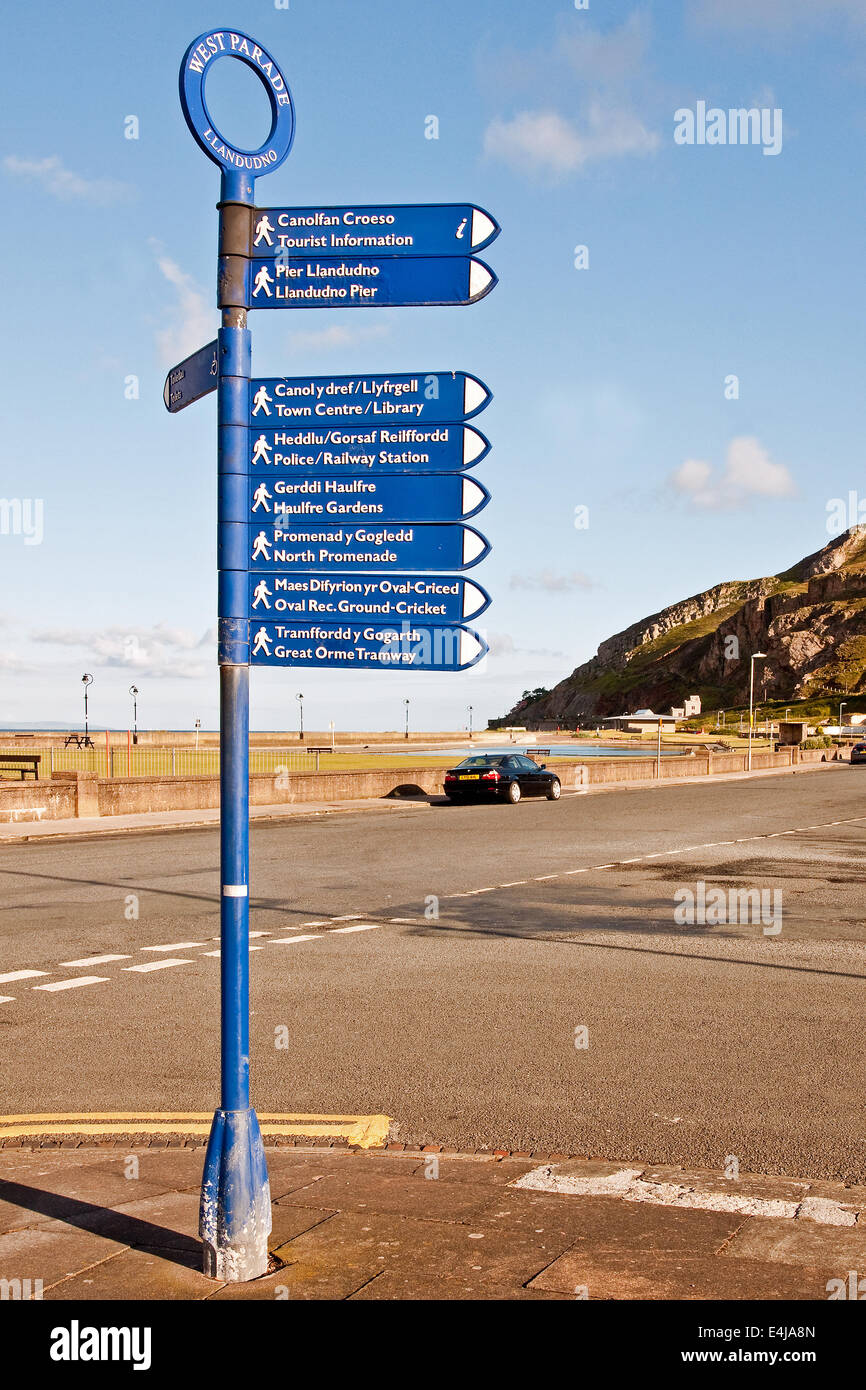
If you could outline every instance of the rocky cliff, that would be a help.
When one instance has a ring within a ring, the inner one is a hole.
[[[597,655],[576,669],[541,699],[518,701],[503,722],[529,725],[551,721],[572,724],[646,707],[665,712],[691,694],[700,694],[704,709],[741,706],[748,702],[750,654],[761,649],[769,658],[760,666],[760,697],[769,700],[795,700],[837,691],[866,693],[866,528],[853,528],[781,574],[755,580],[724,582],[637,622],[599,645]]]

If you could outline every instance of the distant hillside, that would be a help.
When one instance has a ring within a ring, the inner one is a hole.
[[[528,725],[552,721],[572,724],[647,707],[664,713],[692,693],[701,695],[704,710],[740,706],[748,702],[750,653],[761,650],[769,657],[760,667],[760,695],[768,700],[806,699],[824,692],[866,693],[866,528],[853,528],[781,574],[759,579],[722,583],[637,622],[599,645],[597,654],[543,696],[520,700],[501,722]]]

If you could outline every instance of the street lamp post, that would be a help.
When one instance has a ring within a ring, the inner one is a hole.
[[[749,715],[749,738],[747,768],[750,772],[752,768],[752,753],[753,733],[754,711],[754,664],[756,660],[765,658],[766,654],[761,652],[757,652],[752,654],[750,661],[750,692]]]
[[[302,693],[298,693],[296,697],[299,704],[299,740],[304,742],[303,710],[303,701],[304,697]]]
[[[473,707],[471,704],[468,706],[469,722],[469,738],[471,741],[473,734]]]
[[[137,746],[137,696],[139,692],[137,686],[133,685],[129,689],[129,694],[133,698],[134,714],[133,744]]]
[[[409,737],[409,712],[410,700],[407,698],[404,699],[405,713],[405,731],[404,736],[407,741]]]
[[[840,745],[842,740],[842,710],[847,706],[847,702],[840,702],[839,709],[839,735]]]
[[[85,734],[84,742],[86,747],[90,745],[88,717],[88,690],[89,686],[93,681],[93,676],[88,673],[84,673],[81,679],[84,685]]]

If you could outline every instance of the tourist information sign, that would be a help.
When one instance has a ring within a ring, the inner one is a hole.
[[[258,1120],[249,1102],[249,665],[351,670],[461,671],[477,663],[487,650],[483,639],[465,624],[487,608],[490,596],[458,573],[480,562],[491,548],[483,535],[462,522],[487,505],[488,490],[462,473],[489,452],[486,437],[465,423],[487,405],[491,392],[476,378],[462,372],[293,378],[252,378],[249,309],[469,304],[483,298],[497,283],[493,271],[475,255],[500,233],[494,218],[473,204],[339,206],[335,208],[256,208],[255,178],[278,169],[292,148],[295,112],[286,79],[270,52],[243,31],[216,27],[192,40],[180,65],[180,99],[187,124],[200,149],[220,168],[218,298],[223,321],[216,340],[171,370],[163,397],[172,414],[216,388],[218,395],[218,658],[220,673],[221,1091],[205,1158],[200,1210],[205,1274],[232,1283],[266,1273],[271,1215],[267,1171]],[[272,117],[267,137],[256,150],[242,149],[219,131],[206,102],[205,83],[212,66],[230,56],[245,64],[263,84]]]
[[[485,249],[498,236],[500,228],[490,214],[479,208],[463,204],[360,206],[308,208],[256,208],[254,215],[252,246],[255,253],[262,256],[276,255],[280,250],[296,255],[313,252],[318,255],[366,254],[431,256],[466,255]]]

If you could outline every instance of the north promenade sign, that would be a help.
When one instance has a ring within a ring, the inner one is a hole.
[[[291,149],[296,121],[286,78],[268,50],[242,31],[218,27],[199,36],[186,49],[178,79],[184,117],[197,144],[221,169],[217,282],[222,324],[215,340],[174,367],[165,381],[164,405],[173,414],[216,389],[218,396],[218,658],[220,674],[220,891],[222,1020],[221,1095],[206,1153],[200,1208],[205,1273],[225,1281],[246,1281],[267,1272],[271,1214],[266,1162],[249,1081],[249,666],[345,670],[463,671],[484,658],[487,643],[467,623],[486,610],[491,597],[462,574],[489,554],[489,542],[467,521],[485,509],[491,495],[469,472],[490,452],[489,440],[468,422],[487,406],[492,394],[480,379],[462,371],[370,373],[325,377],[254,377],[248,314],[257,309],[466,305],[484,298],[497,284],[495,273],[475,253],[492,244],[501,229],[489,213],[472,203],[339,205],[335,207],[256,207],[255,178],[278,168]],[[242,149],[219,130],[206,104],[206,79],[215,64],[230,56],[246,64],[264,85],[272,115],[267,139],[255,150]]]

